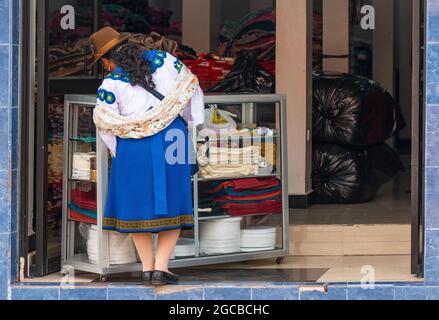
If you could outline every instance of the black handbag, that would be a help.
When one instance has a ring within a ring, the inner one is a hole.
[[[197,155],[191,142],[189,145],[190,149],[191,161],[191,174],[192,176],[196,175],[199,171],[199,164],[197,159]],[[148,91],[150,93],[155,97],[161,101],[162,101],[166,98],[163,95],[154,89],[148,86],[144,87],[144,89]]]

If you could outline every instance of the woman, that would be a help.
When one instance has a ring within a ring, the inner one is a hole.
[[[193,227],[193,210],[192,203],[190,150],[187,125],[196,126],[204,122],[204,97],[197,80],[178,59],[166,52],[152,50],[145,53],[139,46],[127,42],[127,37],[107,26],[91,36],[90,41],[95,54],[95,62],[100,60],[105,70],[109,72],[98,91],[98,97],[94,117],[95,124],[102,139],[110,150],[113,157],[105,212],[104,229],[131,234],[143,265],[142,279],[147,283],[162,285],[176,283],[179,278],[168,270],[169,261],[180,234],[181,229]],[[155,260],[152,249],[152,233],[158,233],[158,242]]]

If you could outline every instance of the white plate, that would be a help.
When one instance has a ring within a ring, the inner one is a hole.
[[[266,251],[270,251],[275,249],[275,246],[272,246],[270,247],[251,248],[241,248],[241,252],[253,252]]]

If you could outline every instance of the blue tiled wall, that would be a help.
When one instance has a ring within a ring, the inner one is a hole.
[[[19,113],[18,109],[19,67],[19,0],[0,0],[0,72],[3,76],[0,82],[0,299],[10,298],[10,292],[8,285],[17,278],[17,195],[18,141]]]
[[[427,54],[426,73],[427,79],[426,133],[426,143],[425,198],[426,220],[425,224],[426,228],[425,251],[425,282],[431,284],[439,284],[439,179],[439,0],[428,0],[427,5]]]
[[[124,286],[90,287],[89,285],[79,286],[75,288],[61,288],[57,286],[15,285],[11,288],[11,299],[16,300],[66,300],[70,299],[81,300],[219,300],[223,299],[232,300],[302,300],[439,300],[439,286],[428,286],[421,283],[412,284],[378,285],[374,288],[363,288],[358,285],[335,284],[328,287],[327,292],[305,290],[297,285],[274,285],[266,286],[262,285],[244,286],[225,286],[211,284],[202,286],[184,287],[168,287],[164,289],[155,289],[150,287]]]

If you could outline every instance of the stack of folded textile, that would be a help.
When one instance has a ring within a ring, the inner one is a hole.
[[[50,97],[48,107],[48,154],[48,194],[47,198],[48,204],[48,222],[49,228],[56,228],[60,223],[62,215],[62,187],[64,164],[64,144],[63,140],[64,130],[64,98],[56,96],[58,97]]]
[[[203,178],[218,178],[237,177],[253,175],[257,175],[262,164],[261,146],[252,146],[241,148],[234,148],[210,146],[207,144],[203,144],[198,150],[198,160],[200,167],[199,175]]]
[[[236,59],[231,57],[220,57],[213,54],[201,54],[197,59],[184,59],[183,62],[199,79],[200,85],[204,92],[210,92],[210,89],[225,79],[225,78],[231,71]],[[259,60],[257,63],[271,75],[275,75],[275,60]]]
[[[96,153],[92,152],[88,153],[77,152],[73,154],[72,177],[73,180],[91,181],[89,180],[95,181],[96,163]]]
[[[200,185],[200,190],[201,194],[199,208],[212,208],[212,214],[216,215],[221,214],[227,214],[233,216],[239,216],[255,214],[280,214],[282,211],[282,190],[281,183],[278,178],[256,178],[240,179],[225,181],[217,181],[207,182]]]
[[[217,164],[210,164],[200,168],[199,175],[203,178],[209,179],[218,178],[245,176],[257,175],[259,172],[259,165],[254,165],[250,164],[246,165],[239,164],[237,165],[229,164],[225,165]]]
[[[226,22],[220,35],[222,41],[227,43],[225,54],[227,56],[237,56],[242,51],[249,51],[258,50],[258,59],[263,60],[273,60],[275,54],[276,36],[276,32],[275,11],[273,7],[268,8],[252,12],[239,21],[237,22]]]
[[[212,87],[225,78],[230,71],[234,62],[234,58],[221,58],[215,55],[211,54],[207,55],[203,54],[196,59],[191,59],[182,61],[198,78],[200,83],[201,88],[206,92]]]
[[[93,224],[97,224],[97,212],[96,191],[92,189],[89,191],[84,191],[77,189],[72,189],[71,194],[71,202],[68,207],[69,207],[69,219],[80,222],[84,222]]]
[[[75,39],[71,41],[62,41],[51,44],[49,48],[49,76],[52,78],[75,77],[82,77],[86,73],[91,76],[92,69],[90,65],[87,61],[92,61],[93,55],[89,48],[89,42],[88,38],[82,38],[74,37]],[[135,43],[141,46],[146,50],[163,50],[175,55],[178,45],[176,41],[163,36],[157,32],[147,33],[143,32],[139,33],[124,32],[124,34],[130,34],[129,42]],[[124,28],[115,28],[122,32]]]
[[[318,70],[322,70],[323,64],[322,56],[323,50],[323,23],[322,14],[317,12],[314,12],[313,27],[313,70],[318,71]]]
[[[52,78],[59,78],[71,76],[83,76],[86,68],[86,60],[91,61],[93,57],[92,53],[89,49],[89,43],[87,38],[80,38],[73,41],[64,41],[51,44],[49,48],[49,76]]]

